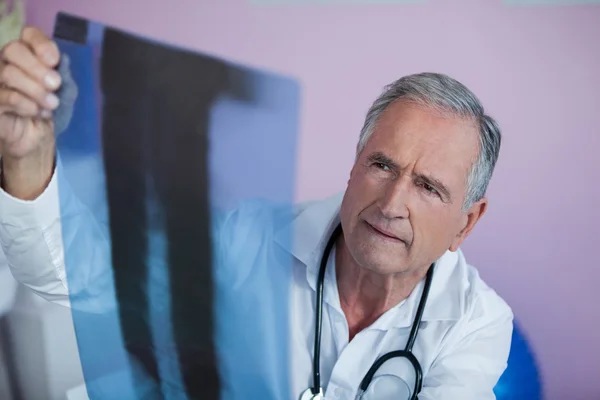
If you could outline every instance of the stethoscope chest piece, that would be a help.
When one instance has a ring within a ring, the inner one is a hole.
[[[312,388],[307,388],[301,395],[299,399],[300,400],[325,400],[322,388],[321,388],[317,394],[313,394]]]

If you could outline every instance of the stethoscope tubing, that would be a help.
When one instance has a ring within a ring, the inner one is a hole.
[[[316,317],[315,331],[313,365],[313,386],[312,390],[315,395],[319,393],[321,389],[320,374],[320,350],[321,342],[322,322],[323,300],[324,282],[326,267],[329,257],[329,255],[337,239],[342,232],[341,224],[340,223],[330,237],[322,256],[319,269],[316,290],[316,308],[315,319]]]

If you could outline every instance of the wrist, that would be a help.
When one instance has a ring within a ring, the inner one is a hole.
[[[54,145],[35,153],[24,157],[15,158],[3,156],[0,160],[1,166],[1,177],[0,184],[5,191],[10,195],[21,200],[34,200],[43,193],[51,180],[54,173],[56,159]]]

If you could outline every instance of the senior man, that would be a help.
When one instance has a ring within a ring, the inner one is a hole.
[[[278,242],[294,259],[289,298],[290,398],[355,398],[358,394],[370,399],[407,398],[425,400],[494,400],[493,389],[505,369],[510,348],[513,314],[505,302],[481,280],[476,269],[468,264],[459,248],[485,212],[489,201],[484,197],[499,153],[501,136],[497,123],[485,113],[478,99],[462,84],[445,75],[426,73],[403,77],[389,85],[368,111],[359,139],[355,161],[344,195],[298,205],[285,229],[264,223],[272,211],[252,203],[232,211],[218,228],[230,233],[220,246],[233,258],[231,249],[258,245],[261,250],[244,252],[245,259],[235,260],[236,285],[242,287],[250,281],[249,276],[278,276],[279,259],[265,254]],[[21,39],[3,48],[4,61],[0,70],[0,153],[2,157],[2,190],[0,194],[0,240],[15,277],[48,300],[69,305],[64,256],[76,239],[63,247],[62,234],[72,238],[90,236],[95,224],[68,225],[72,232],[61,232],[57,180],[61,166],[57,163],[52,113],[60,101],[53,93],[62,85],[55,69],[60,56],[56,45],[36,28],[24,29]],[[260,375],[268,369],[256,372],[255,380],[263,379],[266,398],[277,398],[276,382]],[[235,234],[242,227],[261,230],[257,235]],[[280,237],[293,231],[293,245]],[[98,245],[88,257],[98,257]]]

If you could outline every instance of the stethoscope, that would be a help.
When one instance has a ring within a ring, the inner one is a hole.
[[[394,358],[404,358],[408,360],[414,368],[415,374],[415,381],[412,394],[409,400],[416,400],[419,393],[422,387],[422,369],[419,362],[412,352],[412,349],[416,339],[432,281],[433,275],[434,264],[432,264],[427,273],[424,287],[407,343],[404,350],[400,350],[389,352],[378,358],[368,371],[361,382],[359,388],[359,394],[356,398],[361,398],[361,394],[366,392],[377,370],[387,361]],[[336,240],[343,231],[340,223],[331,236],[328,242],[321,258],[316,290],[316,322],[314,342],[313,371],[313,386],[305,390],[300,396],[300,400],[324,400],[324,396],[323,389],[320,382],[320,353],[322,322],[324,280],[327,265],[330,253]]]

